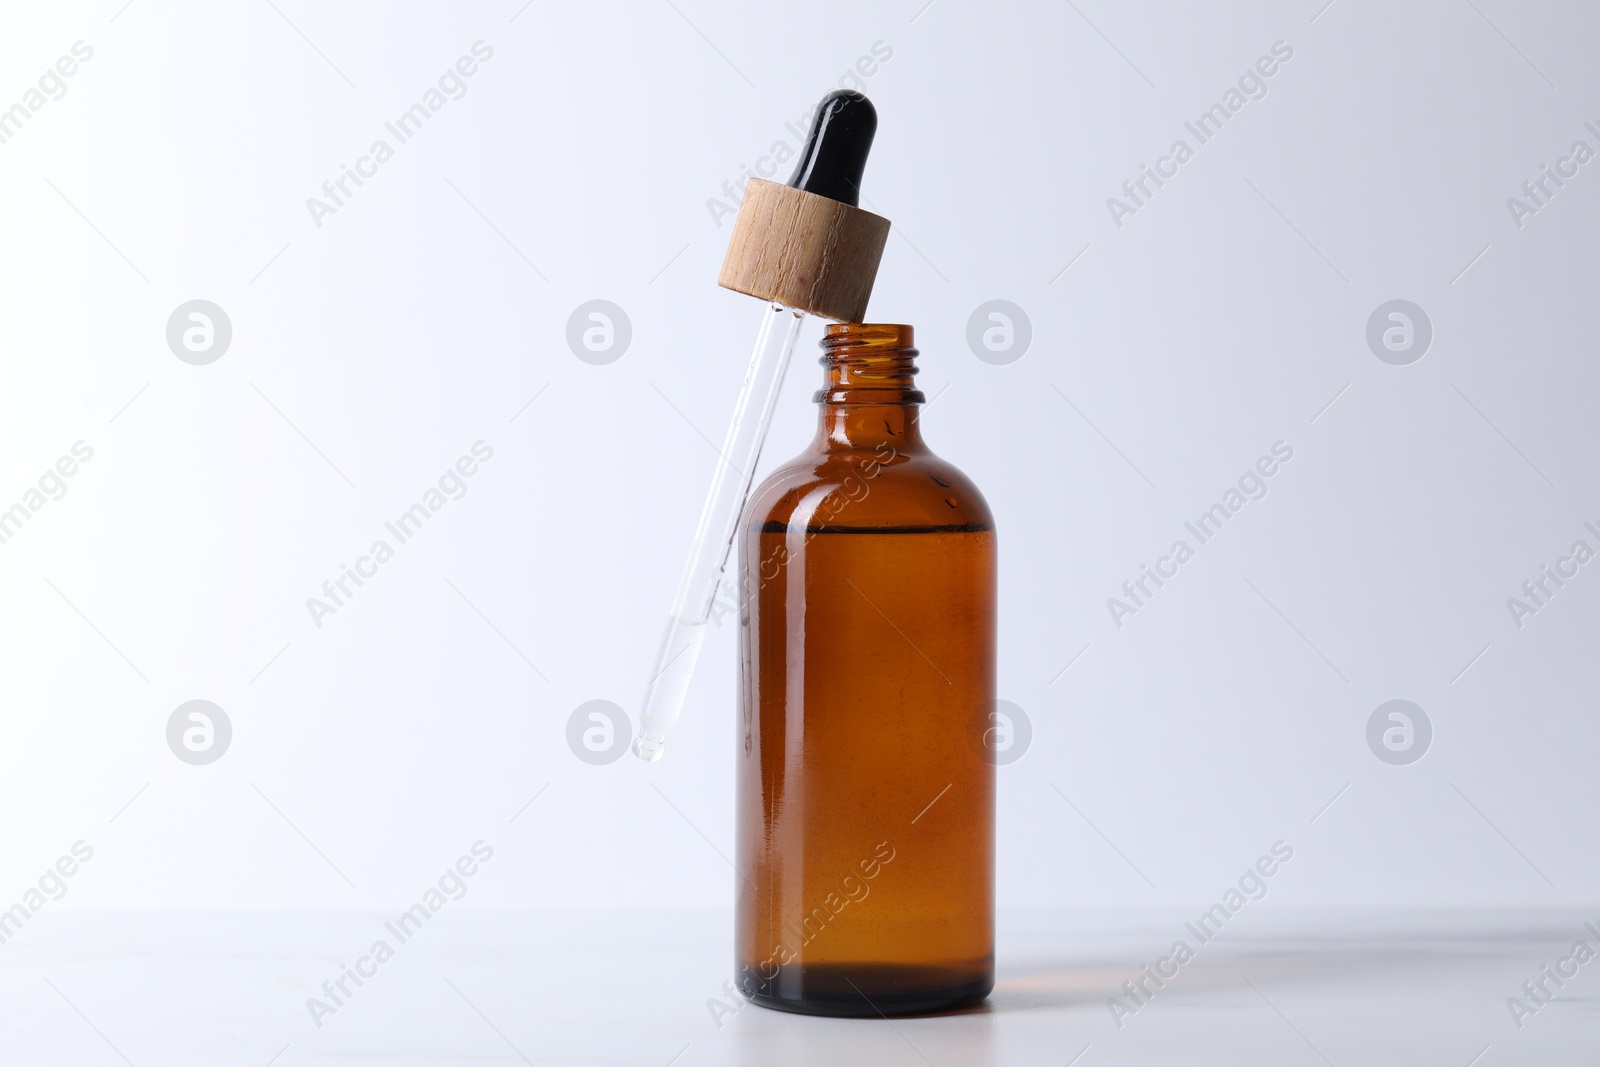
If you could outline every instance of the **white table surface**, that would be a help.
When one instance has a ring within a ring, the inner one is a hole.
[[[1600,959],[1586,964],[1555,999],[1517,1029],[1505,1001],[1568,951],[1600,915],[1560,911],[1440,912],[1268,910],[1241,912],[1213,942],[1197,946],[1180,913],[1084,911],[1001,915],[998,989],[984,1008],[955,1016],[884,1020],[824,1020],[744,1006],[718,1021],[711,1000],[735,1007],[721,987],[730,974],[729,919],[711,912],[666,914],[440,912],[318,1029],[305,1001],[386,933],[383,915],[285,914],[123,915],[51,913],[48,907],[0,949],[0,1065],[236,1065],[633,1064],[650,1067],[722,1064],[1099,1065],[1388,1064],[1493,1067],[1504,1064],[1592,1065],[1600,1061]],[[1197,949],[1195,959],[1119,1030],[1105,1001],[1180,937]]]

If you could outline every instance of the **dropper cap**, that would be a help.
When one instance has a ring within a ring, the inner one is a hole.
[[[755,178],[748,181],[719,278],[723,287],[843,323],[863,321],[890,226],[889,220],[858,207],[860,182],[878,123],[874,107],[862,93],[840,90],[829,94],[818,104],[808,139],[787,186]]]

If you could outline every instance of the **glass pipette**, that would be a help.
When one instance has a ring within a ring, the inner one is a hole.
[[[863,317],[889,228],[889,221],[856,207],[860,179],[876,128],[876,112],[863,94],[841,90],[827,95],[817,107],[808,140],[787,186],[751,178],[740,207],[718,284],[768,301],[761,325],[644,698],[634,753],[649,762],[662,758],[665,735],[679,717],[725,573],[777,399],[806,313],[851,323]]]
[[[736,536],[738,520],[743,511],[775,405],[805,314],[773,303],[763,313],[759,334],[703,509],[659,651],[655,672],[647,684],[636,754],[648,760],[660,759],[665,733],[675,724],[685,699],[689,682],[709,627],[711,613]]]

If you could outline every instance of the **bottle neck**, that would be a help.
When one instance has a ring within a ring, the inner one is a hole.
[[[913,346],[913,328],[906,325],[833,323],[826,328],[820,362],[824,369],[823,388],[813,396],[820,408],[817,444],[827,450],[881,450],[884,443],[903,453],[923,448],[918,416],[926,397],[915,385],[917,351]]]

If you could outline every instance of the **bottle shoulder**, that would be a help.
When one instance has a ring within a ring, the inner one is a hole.
[[[881,442],[876,448],[852,450],[808,450],[781,465],[753,492],[746,525],[771,531],[796,527],[853,529],[959,527],[975,531],[993,529],[993,516],[979,489],[960,469],[923,448],[901,451],[890,442]]]

